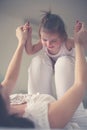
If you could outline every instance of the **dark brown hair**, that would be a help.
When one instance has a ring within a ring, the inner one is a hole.
[[[6,104],[3,98],[2,93],[2,87],[0,84],[0,127],[3,127],[10,128],[8,127],[13,128],[35,128],[35,127],[34,123],[30,120],[22,117],[18,117],[18,115],[14,114],[16,115],[12,114],[14,115],[9,114],[7,108],[6,109]]]
[[[58,35],[61,35],[59,36],[65,40],[67,39],[67,34],[65,29],[65,25],[62,19],[59,15],[55,14],[52,14],[51,11],[45,12],[47,11],[43,11],[43,17],[42,17],[39,29],[39,36],[40,34],[41,29],[42,29],[47,32],[54,33],[58,33]]]

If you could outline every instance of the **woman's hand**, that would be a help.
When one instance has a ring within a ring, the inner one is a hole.
[[[25,28],[25,25],[21,26],[16,29],[16,37],[18,38],[19,42],[20,42],[25,45],[26,42],[28,38],[28,32],[29,34],[28,29],[29,28]]]

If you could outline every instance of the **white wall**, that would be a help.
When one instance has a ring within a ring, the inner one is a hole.
[[[17,40],[15,35],[15,31],[17,27],[18,26],[24,23],[24,22],[26,18],[30,18],[31,23],[33,27],[33,41],[36,41],[35,36],[37,39],[38,33],[38,26],[37,26],[40,20],[41,16],[41,10],[49,10],[50,7],[54,14],[55,13],[59,14],[64,20],[66,25],[69,36],[71,36],[73,32],[73,27],[76,20],[81,20],[85,22],[87,25],[87,1],[85,0],[0,0],[0,81],[2,80],[5,74],[7,67],[12,56],[16,48],[17,44]],[[27,70],[31,60],[31,57],[27,56],[24,52],[23,59],[21,69],[17,85],[18,86],[15,91],[20,92],[26,92],[27,90]]]

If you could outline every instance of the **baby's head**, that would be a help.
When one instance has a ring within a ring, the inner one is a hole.
[[[49,53],[54,55],[58,53],[63,43],[66,43],[67,39],[67,34],[65,29],[65,25],[63,21],[60,16],[59,16],[55,14],[53,14],[49,11],[50,12],[45,12],[43,18],[42,18],[39,30],[39,34],[42,45],[46,47]]]
[[[63,41],[67,40],[67,34],[65,29],[65,25],[62,19],[59,15],[55,14],[52,14],[51,11],[45,12],[44,10],[44,15],[41,21],[39,30],[39,34],[41,37],[41,31],[43,31],[49,33],[58,34],[60,37],[61,38],[65,40]]]

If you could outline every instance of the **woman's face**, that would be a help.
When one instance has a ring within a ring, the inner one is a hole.
[[[57,54],[60,49],[61,46],[63,41],[62,40],[58,34],[56,33],[51,33],[43,31],[40,31],[41,41],[44,47],[45,46],[46,46],[49,52],[49,53],[53,54]]]

